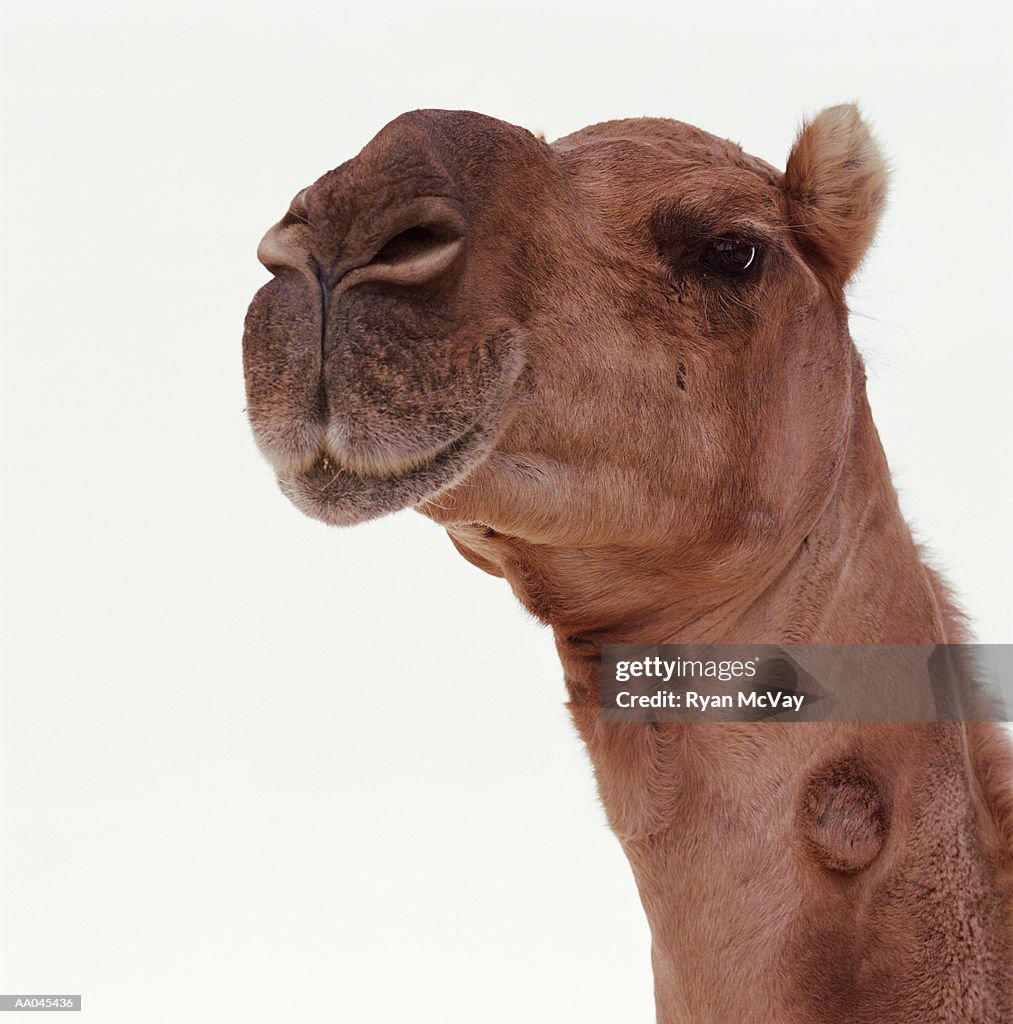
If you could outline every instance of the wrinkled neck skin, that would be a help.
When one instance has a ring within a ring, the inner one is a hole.
[[[599,712],[599,651],[603,643],[938,643],[964,640],[941,585],[921,560],[901,513],[864,394],[855,403],[848,452],[828,501],[799,543],[767,563],[756,557],[726,584],[637,568],[664,564],[665,552],[523,552],[520,571],[506,550],[496,565],[525,603],[553,625],[576,725],[588,747],[608,819],[629,857],[651,929],[658,1020],[664,1024],[737,1024],[995,1022],[1012,1019],[1009,855],[975,768],[977,746],[995,741],[989,725],[710,724],[704,725],[604,723]],[[813,774],[834,760],[862,765],[876,781],[889,825],[877,855],[859,870],[839,871],[799,836],[798,808]],[[567,604],[571,580],[581,591]],[[635,606],[637,594],[649,595],[650,604]]]

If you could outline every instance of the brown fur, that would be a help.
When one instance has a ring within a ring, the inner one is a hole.
[[[807,249],[809,255],[835,279],[844,283],[858,266],[872,241],[886,199],[887,173],[885,162],[855,106],[844,105],[826,109],[804,127],[788,160],[784,181],[795,222],[796,233]]]
[[[854,107],[826,110],[802,129],[783,174],[732,144],[678,122],[646,119],[597,124],[549,146],[523,130],[470,112],[417,111],[392,121],[359,155],[302,192],[262,245],[261,256],[275,275],[250,305],[244,347],[249,412],[257,440],[295,504],[327,522],[346,525],[410,505],[444,525],[458,550],[478,567],[507,579],[523,604],[554,628],[576,726],[588,745],[609,821],[631,860],[651,929],[660,1022],[995,1024],[1013,1017],[1013,757],[995,725],[607,724],[599,716],[597,671],[600,644],[611,642],[935,643],[965,639],[961,620],[938,577],[924,564],[902,518],[867,402],[863,364],[849,336],[843,288],[871,242],[886,195],[884,161]],[[732,234],[756,245],[760,260],[742,277],[725,277],[700,261],[712,240]]]

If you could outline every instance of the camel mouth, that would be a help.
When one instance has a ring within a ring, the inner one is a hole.
[[[292,462],[291,449],[284,463],[271,457],[281,492],[303,513],[332,526],[350,526],[407,508],[423,505],[459,483],[485,461],[517,412],[518,385],[527,366],[524,347],[515,330],[499,332],[493,340],[499,348],[478,388],[474,419],[465,420],[455,437],[424,450],[403,451],[396,457],[389,449],[381,455],[384,438],[391,439],[391,429],[380,429],[369,446],[350,447],[342,430],[303,431],[298,445],[307,456]],[[401,422],[399,432],[403,437],[407,425]],[[423,437],[429,432],[423,428],[417,432]]]
[[[491,450],[494,431],[490,425],[478,423],[427,457],[399,471],[378,475],[352,470],[324,448],[308,467],[299,471],[278,473],[279,488],[300,511],[329,525],[349,526],[431,500],[444,490],[456,484],[475,468]]]

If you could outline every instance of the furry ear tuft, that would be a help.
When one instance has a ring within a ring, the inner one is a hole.
[[[825,109],[802,127],[787,162],[784,181],[794,231],[805,254],[839,286],[843,285],[859,265],[873,239],[886,199],[888,172],[884,158],[855,105],[847,104]]]

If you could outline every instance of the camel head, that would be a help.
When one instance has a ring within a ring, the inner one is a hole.
[[[390,122],[359,154],[300,192],[260,245],[259,257],[275,277],[256,294],[247,318],[244,347],[248,410],[258,445],[275,470],[282,490],[302,512],[343,526],[411,506],[447,526],[460,551],[485,569],[510,576],[532,545],[547,550],[651,550],[663,545],[667,560],[701,574],[718,565],[726,575],[799,544],[832,490],[843,460],[861,366],[849,336],[842,290],[872,238],[885,195],[885,166],[854,106],[827,109],[802,129],[783,173],[725,141],[677,121],[637,119],[595,125],[548,145],[523,129],[472,112],[415,111]],[[533,611],[551,618],[551,599],[511,578]]]
[[[574,720],[588,746],[606,811],[630,858],[651,924],[660,1020],[897,1021],[943,1021],[1008,1019],[967,1007],[1007,1005],[1008,927],[1013,818],[1005,740],[983,726],[754,728],[745,722],[719,731],[601,724],[597,654],[601,643],[789,639],[817,642],[937,643],[960,627],[940,583],[922,564],[900,512],[866,401],[862,364],[849,335],[844,289],[872,240],[885,197],[885,164],[854,106],[827,109],[802,128],[782,172],[725,141],[675,121],[640,119],[599,124],[547,145],[522,129],[473,113],[419,110],[392,121],[361,153],[301,192],[262,243],[258,255],[274,276],[249,307],[244,345],[248,408],[257,441],[295,505],[329,524],[350,524],[411,506],[444,525],[465,557],[508,580],[527,607],[555,627]],[[807,970],[789,999],[807,1004],[793,1016],[754,996],[780,973],[776,949]]]

